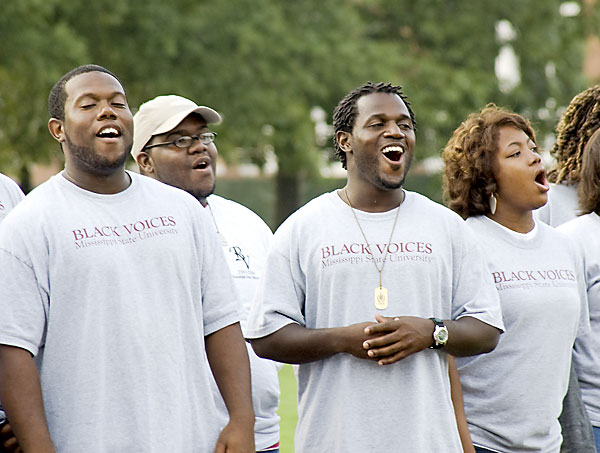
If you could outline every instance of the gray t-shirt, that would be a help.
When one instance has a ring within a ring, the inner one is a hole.
[[[14,181],[4,174],[0,173],[0,224],[13,207],[25,197],[19,186]]]
[[[216,195],[211,195],[208,199],[207,211],[213,215],[216,226],[219,232],[223,250],[235,285],[236,292],[243,308],[241,324],[244,328],[247,314],[250,310],[259,280],[263,274],[268,250],[273,236],[271,230],[260,217],[243,205]],[[270,447],[279,441],[279,416],[277,412],[280,395],[278,373],[281,364],[257,356],[250,345],[246,342],[251,368],[253,406],[255,414],[255,446],[257,451]],[[228,414],[220,394],[215,386],[216,402],[225,422],[228,420]]]
[[[467,225],[486,252],[490,273],[486,278],[494,283],[500,296],[506,330],[494,351],[480,356],[456,358],[462,385],[465,409],[470,432],[475,445],[499,451],[522,452],[536,451],[546,453],[559,451],[562,438],[558,420],[568,383],[573,343],[578,332],[589,328],[587,304],[581,258],[570,238],[541,222],[537,224],[538,232],[532,239],[509,231],[485,216],[467,218]]]
[[[503,330],[497,293],[489,280],[483,256],[468,234],[463,221],[456,214],[416,193],[408,192],[401,206],[394,235],[389,241],[396,210],[380,213],[355,212],[371,246],[369,251],[348,205],[334,192],[318,197],[292,215],[276,232],[257,300],[249,318],[246,333],[249,338],[264,337],[293,322],[308,328],[328,328],[375,320],[374,291],[379,284],[379,275],[372,260],[382,261],[386,247],[389,251],[383,273],[383,286],[389,290],[389,308],[379,311],[384,316],[407,315],[448,319],[472,316]],[[389,366],[343,354],[298,366],[299,416],[295,440],[296,452],[354,452],[404,451],[409,452],[462,452],[451,401],[446,352],[427,349]]]
[[[14,181],[4,174],[0,173],[0,224],[13,207],[25,197],[19,186]],[[6,418],[0,400],[0,423]]]
[[[126,190],[114,195],[102,195],[83,190],[58,175],[36,188],[8,216],[0,228],[0,343],[27,349],[38,361],[47,420],[56,449],[62,453],[125,451],[132,452],[208,452],[214,448],[219,432],[203,338],[239,320],[239,306],[232,290],[232,280],[210,219],[196,200],[182,191],[130,172],[132,183]]]
[[[534,211],[534,217],[548,225],[555,227],[576,217],[578,208],[577,185],[557,184],[550,184],[550,190],[548,193],[548,199],[546,204],[540,208]]]
[[[576,341],[573,356],[578,376],[583,400],[593,426],[600,427],[600,338],[598,334],[600,327],[600,218],[595,212],[577,218],[560,226],[558,230],[563,232],[574,238],[581,250],[584,257],[584,263],[591,328],[589,332],[579,336]]]

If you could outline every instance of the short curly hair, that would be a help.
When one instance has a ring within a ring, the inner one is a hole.
[[[55,83],[50,92],[48,100],[48,110],[50,117],[64,121],[65,119],[65,106],[67,95],[65,88],[68,81],[78,75],[90,72],[102,72],[114,77],[123,87],[123,85],[117,76],[107,69],[101,66],[92,64],[86,64],[73,69],[64,75]]]
[[[333,139],[336,157],[340,160],[344,169],[347,169],[346,153],[342,150],[337,142],[337,132],[342,131],[352,133],[358,113],[357,103],[360,98],[366,95],[374,93],[389,93],[398,95],[405,104],[408,110],[413,126],[416,131],[416,124],[415,117],[407,98],[403,93],[401,86],[395,86],[390,83],[380,82],[378,83],[368,82],[356,88],[345,96],[338,104],[334,110],[333,117],[334,134]]]
[[[587,214],[593,212],[600,213],[600,127],[589,139],[584,149],[580,174],[580,181],[577,189],[578,191],[579,206],[582,214]]]
[[[465,218],[478,215],[484,215],[490,212],[489,201],[490,195],[497,191],[497,182],[494,175],[494,163],[498,148],[499,130],[505,126],[511,126],[524,131],[531,140],[535,142],[535,134],[528,120],[522,116],[499,107],[494,104],[488,104],[479,112],[470,114],[464,122],[456,129],[442,152],[442,156],[444,164],[443,183],[443,196],[447,206]]]
[[[575,184],[579,182],[583,155],[585,146],[591,136],[600,126],[600,85],[595,85],[578,94],[572,99],[556,127],[556,139],[550,153],[555,158],[556,163],[548,174],[548,180],[554,183]]]

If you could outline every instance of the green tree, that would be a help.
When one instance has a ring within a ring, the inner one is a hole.
[[[86,58],[85,46],[77,36],[73,35],[68,27],[53,23],[53,17],[59,2],[55,0],[10,0],[3,3],[3,13],[0,17],[0,98],[0,150],[0,163],[4,169],[20,173],[21,184],[25,190],[29,189],[29,166],[31,162],[44,162],[58,154],[56,145],[51,143],[47,129],[47,100],[50,87],[63,72],[63,67],[73,66],[79,61]]]
[[[454,0],[372,0],[332,1],[229,0],[223,3],[205,0],[132,0],[112,4],[109,9],[101,3],[72,0],[7,0],[0,23],[0,162],[4,168],[26,171],[30,162],[44,161],[59,152],[46,130],[46,101],[49,89],[59,76],[76,65],[93,62],[115,71],[124,82],[134,111],[141,102],[160,94],[178,93],[218,109],[226,119],[220,128],[219,149],[228,161],[247,160],[263,164],[268,150],[274,150],[278,160],[276,224],[298,207],[301,183],[311,183],[318,174],[324,146],[316,143],[310,110],[318,105],[331,115],[333,107],[346,92],[368,80],[388,80],[404,86],[418,118],[417,158],[437,155],[452,131],[468,113],[492,101],[529,116],[542,134],[552,130],[562,107],[586,85],[581,73],[584,26],[582,17],[563,18],[559,12],[560,0],[516,0],[469,2]],[[518,58],[522,83],[509,91],[500,91],[493,64],[502,44],[495,38],[495,26],[501,19],[511,22],[517,34],[510,43]]]

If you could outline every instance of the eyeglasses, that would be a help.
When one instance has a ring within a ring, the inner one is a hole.
[[[145,147],[142,149],[149,149],[155,147],[169,145],[173,145],[181,149],[186,149],[192,146],[195,140],[197,140],[201,143],[205,145],[212,143],[217,135],[215,132],[206,132],[199,135],[186,136],[182,136],[172,141],[154,144]]]

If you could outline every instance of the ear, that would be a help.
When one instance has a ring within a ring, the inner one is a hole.
[[[151,154],[144,151],[142,151],[136,156],[136,161],[140,170],[140,173],[145,174],[143,175],[154,177],[155,172],[153,160]]]
[[[48,128],[51,134],[54,138],[56,140],[60,143],[66,142],[65,136],[64,129],[62,121],[56,118],[51,118],[48,123]]]
[[[346,153],[351,153],[352,151],[352,147],[350,142],[351,140],[351,134],[347,132],[343,131],[337,131],[336,134],[336,140],[340,149]]]

